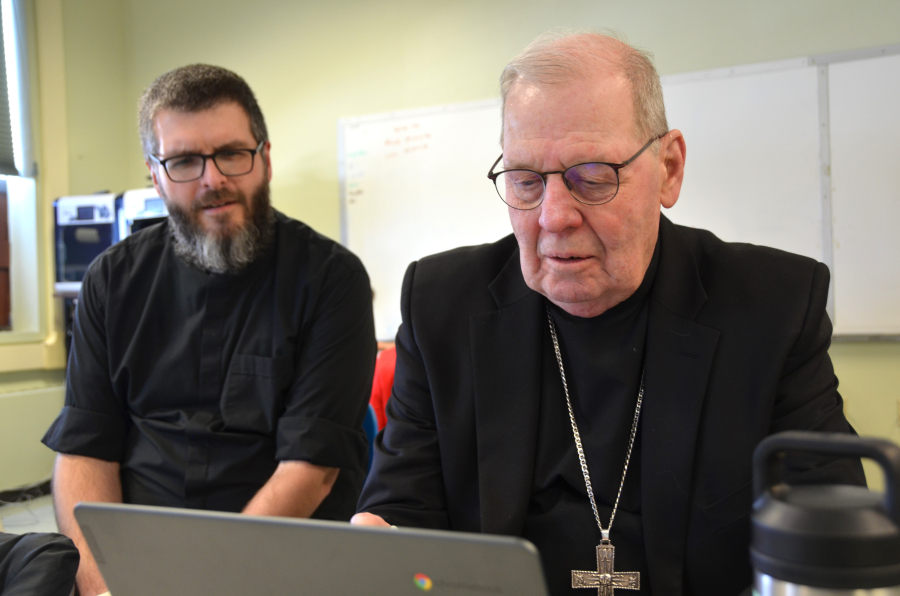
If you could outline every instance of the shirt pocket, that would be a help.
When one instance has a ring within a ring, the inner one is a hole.
[[[226,427],[230,430],[259,433],[272,436],[274,434],[278,419],[284,411],[285,394],[289,387],[293,376],[293,360],[290,356],[270,357],[236,354],[232,358],[225,379],[221,403],[222,416]]]

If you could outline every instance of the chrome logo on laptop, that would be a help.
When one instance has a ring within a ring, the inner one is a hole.
[[[421,573],[419,573],[414,576],[414,582],[416,586],[420,589],[424,591],[429,591],[433,588],[433,583],[430,577]]]

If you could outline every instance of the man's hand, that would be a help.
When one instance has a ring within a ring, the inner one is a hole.
[[[291,517],[310,517],[329,493],[339,473],[339,469],[320,466],[303,461],[282,461],[272,476],[243,509],[243,514]]]
[[[74,541],[81,555],[76,581],[81,596],[95,596],[108,591],[79,527],[73,513],[74,506],[80,501],[111,502],[122,503],[122,492],[119,471],[119,463],[106,461],[88,457],[63,454],[58,454],[54,470],[52,490],[57,521],[60,531]]]
[[[374,514],[365,512],[361,513],[358,513],[353,516],[350,521],[351,524],[360,525],[380,527],[392,527],[382,518]]]

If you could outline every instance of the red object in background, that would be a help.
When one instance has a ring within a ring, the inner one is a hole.
[[[392,391],[396,361],[396,347],[391,347],[380,352],[377,357],[376,361],[370,404],[375,411],[379,430],[383,429],[386,423],[385,407]]]

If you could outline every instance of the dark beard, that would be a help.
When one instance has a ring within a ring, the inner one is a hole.
[[[268,181],[264,181],[254,193],[248,204],[246,195],[210,191],[187,210],[168,204],[171,234],[176,255],[188,264],[207,272],[237,274],[244,270],[268,249],[274,240],[275,220],[274,212],[271,207]],[[215,234],[204,230],[199,222],[198,213],[202,206],[215,203],[224,197],[235,199],[245,207],[248,218],[242,227],[224,234]]]

